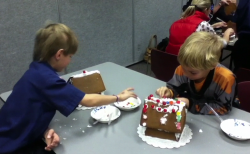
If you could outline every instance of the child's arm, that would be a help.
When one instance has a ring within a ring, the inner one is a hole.
[[[81,100],[80,104],[89,107],[105,105],[118,101],[123,101],[129,98],[129,97],[133,97],[135,98],[137,97],[135,93],[132,91],[135,89],[131,88],[129,88],[125,90],[124,91],[117,95],[111,96],[113,95],[107,95],[91,94],[85,94],[84,98]]]

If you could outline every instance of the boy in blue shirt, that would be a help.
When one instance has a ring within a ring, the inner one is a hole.
[[[44,137],[47,145],[41,153],[46,153],[45,150],[50,151],[59,144],[59,136],[55,133],[53,129],[48,129],[49,124],[55,114],[56,110],[60,111],[65,116],[69,116],[79,104],[86,106],[95,106],[106,105],[118,101],[123,101],[130,97],[136,97],[132,88],[128,88],[118,95],[114,96],[91,94],[86,94],[76,88],[72,84],[67,84],[65,80],[61,79],[56,72],[60,72],[67,67],[71,60],[71,57],[77,52],[78,42],[76,36],[66,25],[60,24],[51,24],[41,29],[37,33],[35,41],[33,60],[29,68],[15,85],[11,94],[0,111],[0,153],[28,153],[32,151],[32,153],[38,153],[31,150],[33,146],[32,144]]]

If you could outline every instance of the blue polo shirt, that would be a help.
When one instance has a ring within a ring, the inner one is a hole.
[[[240,0],[238,5],[237,8],[237,9],[233,18],[232,21],[236,23],[237,31],[237,33],[240,39],[241,36],[250,36],[250,0]]]
[[[83,98],[85,94],[70,84],[67,84],[65,80],[61,79],[52,67],[48,63],[40,62],[32,62],[29,68],[21,78],[16,84],[13,89],[13,91],[9,97],[6,102],[0,110],[0,153],[7,153],[15,151],[41,138],[42,138],[50,123],[55,113],[58,109],[65,117],[72,113]]]

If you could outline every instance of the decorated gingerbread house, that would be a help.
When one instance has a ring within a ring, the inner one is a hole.
[[[183,102],[179,101],[176,99],[163,98],[161,99],[153,97],[153,95],[149,95],[148,99],[145,99],[145,103],[142,111],[140,125],[146,127],[145,135],[164,139],[168,139],[172,140],[179,141],[186,122],[186,111],[185,106],[187,105]]]

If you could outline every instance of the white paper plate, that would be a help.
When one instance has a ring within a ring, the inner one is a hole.
[[[245,140],[250,139],[250,123],[247,122],[242,120],[236,119],[226,119],[228,120],[224,120],[220,125],[221,129],[230,137],[237,140]]]
[[[139,105],[140,107],[141,101],[139,97],[136,98],[138,99],[131,97],[127,99],[128,100],[117,102],[115,102],[114,105],[120,109],[125,111],[129,111],[134,109],[138,107]]]
[[[112,121],[116,119],[120,116],[121,113],[119,109],[113,106],[107,105],[109,106],[103,106],[97,107],[91,111],[91,117],[97,120],[102,123],[108,123],[109,121],[109,117],[111,114],[111,118],[110,120]]]

